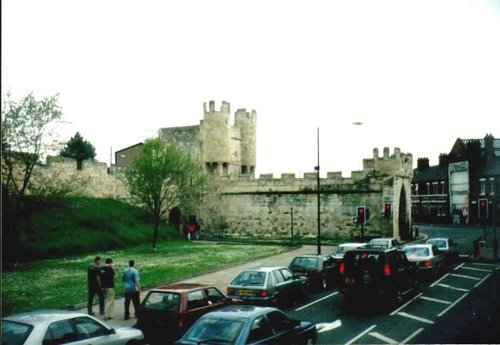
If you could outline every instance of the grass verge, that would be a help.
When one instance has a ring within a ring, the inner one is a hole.
[[[2,272],[2,314],[7,315],[24,311],[51,308],[70,308],[86,302],[87,294],[86,269],[97,254],[103,258],[109,257],[113,258],[116,275],[116,281],[115,292],[120,293],[123,289],[121,276],[130,259],[134,259],[141,275],[141,283],[144,288],[150,288],[161,284],[175,281],[232,264],[236,264],[249,261],[258,257],[280,253],[289,249],[285,246],[273,245],[260,245],[189,242],[181,240],[172,240],[159,243],[157,253],[151,253],[151,243],[129,248],[68,257],[59,259],[51,259],[41,260],[29,263],[20,263],[12,270]]]

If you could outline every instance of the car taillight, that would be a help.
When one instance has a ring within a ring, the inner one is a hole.
[[[179,328],[183,328],[185,325],[184,319],[181,318],[180,320],[179,318],[178,325]]]
[[[319,270],[315,270],[314,269],[313,274],[317,275],[321,275],[323,273]]]
[[[260,290],[259,292],[259,296],[262,297],[266,297],[268,296],[268,292],[265,290]]]
[[[227,295],[231,295],[234,294],[234,289],[232,288],[227,288]]]
[[[341,262],[339,266],[339,273],[343,275],[345,272],[345,263],[343,262]]]
[[[389,264],[385,264],[384,267],[384,275],[386,276],[390,276],[391,274],[391,269]]]
[[[428,267],[432,266],[432,262],[428,260],[424,261],[423,260],[422,264],[424,267]]]

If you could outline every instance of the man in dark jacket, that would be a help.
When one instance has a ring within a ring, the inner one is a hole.
[[[110,257],[105,260],[105,266],[101,268],[100,273],[101,281],[101,285],[104,293],[105,301],[104,320],[108,320],[112,318],[112,313],[114,305],[114,299],[115,295],[114,286],[115,272],[112,266],[113,261]]]
[[[96,256],[93,263],[89,266],[87,270],[88,292],[88,302],[87,307],[89,315],[94,315],[93,310],[93,303],[95,295],[99,296],[98,297],[99,303],[99,310],[101,315],[105,314],[104,313],[104,297],[103,292],[101,287],[100,272],[100,262],[101,258],[98,256]]]

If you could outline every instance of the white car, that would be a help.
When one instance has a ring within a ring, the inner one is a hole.
[[[453,239],[441,237],[437,237],[439,238],[431,238],[426,241],[426,244],[431,244],[436,246],[440,251],[444,252],[446,260],[457,260],[459,257],[459,250],[458,245]]]
[[[408,245],[403,248],[409,262],[415,262],[419,271],[424,272],[429,272],[433,274],[431,275],[437,276],[440,270],[443,270],[445,267],[445,254],[442,252],[435,246],[431,244],[416,244],[412,245]]]
[[[17,344],[30,345],[41,344],[45,345],[66,344],[141,344],[144,338],[142,331],[131,327],[125,327],[113,328],[109,326],[97,319],[84,313],[72,311],[60,310],[41,310],[13,315],[2,318],[2,344]]]
[[[336,249],[331,256],[336,260],[342,260],[344,256],[345,252],[349,251],[350,250],[365,246],[367,244],[365,243],[355,242],[351,242],[349,243],[344,243],[339,245]]]
[[[375,238],[371,240],[370,240],[367,246],[378,247],[394,248],[393,247],[399,248],[401,245],[396,239],[392,238]]]

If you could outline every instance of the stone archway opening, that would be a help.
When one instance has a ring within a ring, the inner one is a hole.
[[[407,198],[406,191],[403,184],[401,190],[399,202],[399,220],[398,224],[399,232],[399,236],[403,241],[411,238],[410,230],[410,226],[409,215],[407,207]]]

